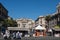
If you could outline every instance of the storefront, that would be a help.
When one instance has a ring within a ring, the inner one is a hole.
[[[60,37],[60,28],[53,28],[53,36],[56,37]]]
[[[15,32],[17,33],[19,31],[21,34],[22,32],[22,37],[23,37],[27,34],[29,34],[29,29],[25,28],[15,27],[8,27],[9,32],[10,30],[10,34],[11,34]]]
[[[39,25],[36,27],[35,28],[35,33],[34,33],[36,37],[45,36],[46,36],[46,28]]]

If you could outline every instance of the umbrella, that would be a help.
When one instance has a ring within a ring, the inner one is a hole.
[[[36,27],[35,26],[35,30],[46,30],[46,28],[39,25]]]

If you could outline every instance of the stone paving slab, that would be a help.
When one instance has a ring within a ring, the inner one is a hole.
[[[60,40],[60,37],[24,37],[20,39],[7,39],[10,40]],[[0,40],[5,40],[1,38],[0,38]]]
[[[20,40],[60,40],[60,37],[25,37]]]

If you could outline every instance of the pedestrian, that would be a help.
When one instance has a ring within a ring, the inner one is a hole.
[[[21,39],[21,35],[19,31],[16,33],[16,38],[19,39]]]
[[[16,33],[14,31],[13,33],[13,39],[17,38],[16,37]]]
[[[7,39],[7,37],[5,33],[3,36],[4,39]]]
[[[10,37],[10,33],[7,29],[5,33],[7,37],[8,39]]]

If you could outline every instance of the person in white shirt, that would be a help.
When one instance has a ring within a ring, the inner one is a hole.
[[[7,37],[8,39],[10,35],[10,33],[7,29],[5,33]]]
[[[14,31],[13,36],[14,40],[16,37],[16,33]]]
[[[3,34],[3,38],[6,39],[10,37],[10,33],[7,29],[5,32],[5,34]]]
[[[18,31],[16,34],[16,38],[19,39],[21,39],[21,33]]]

